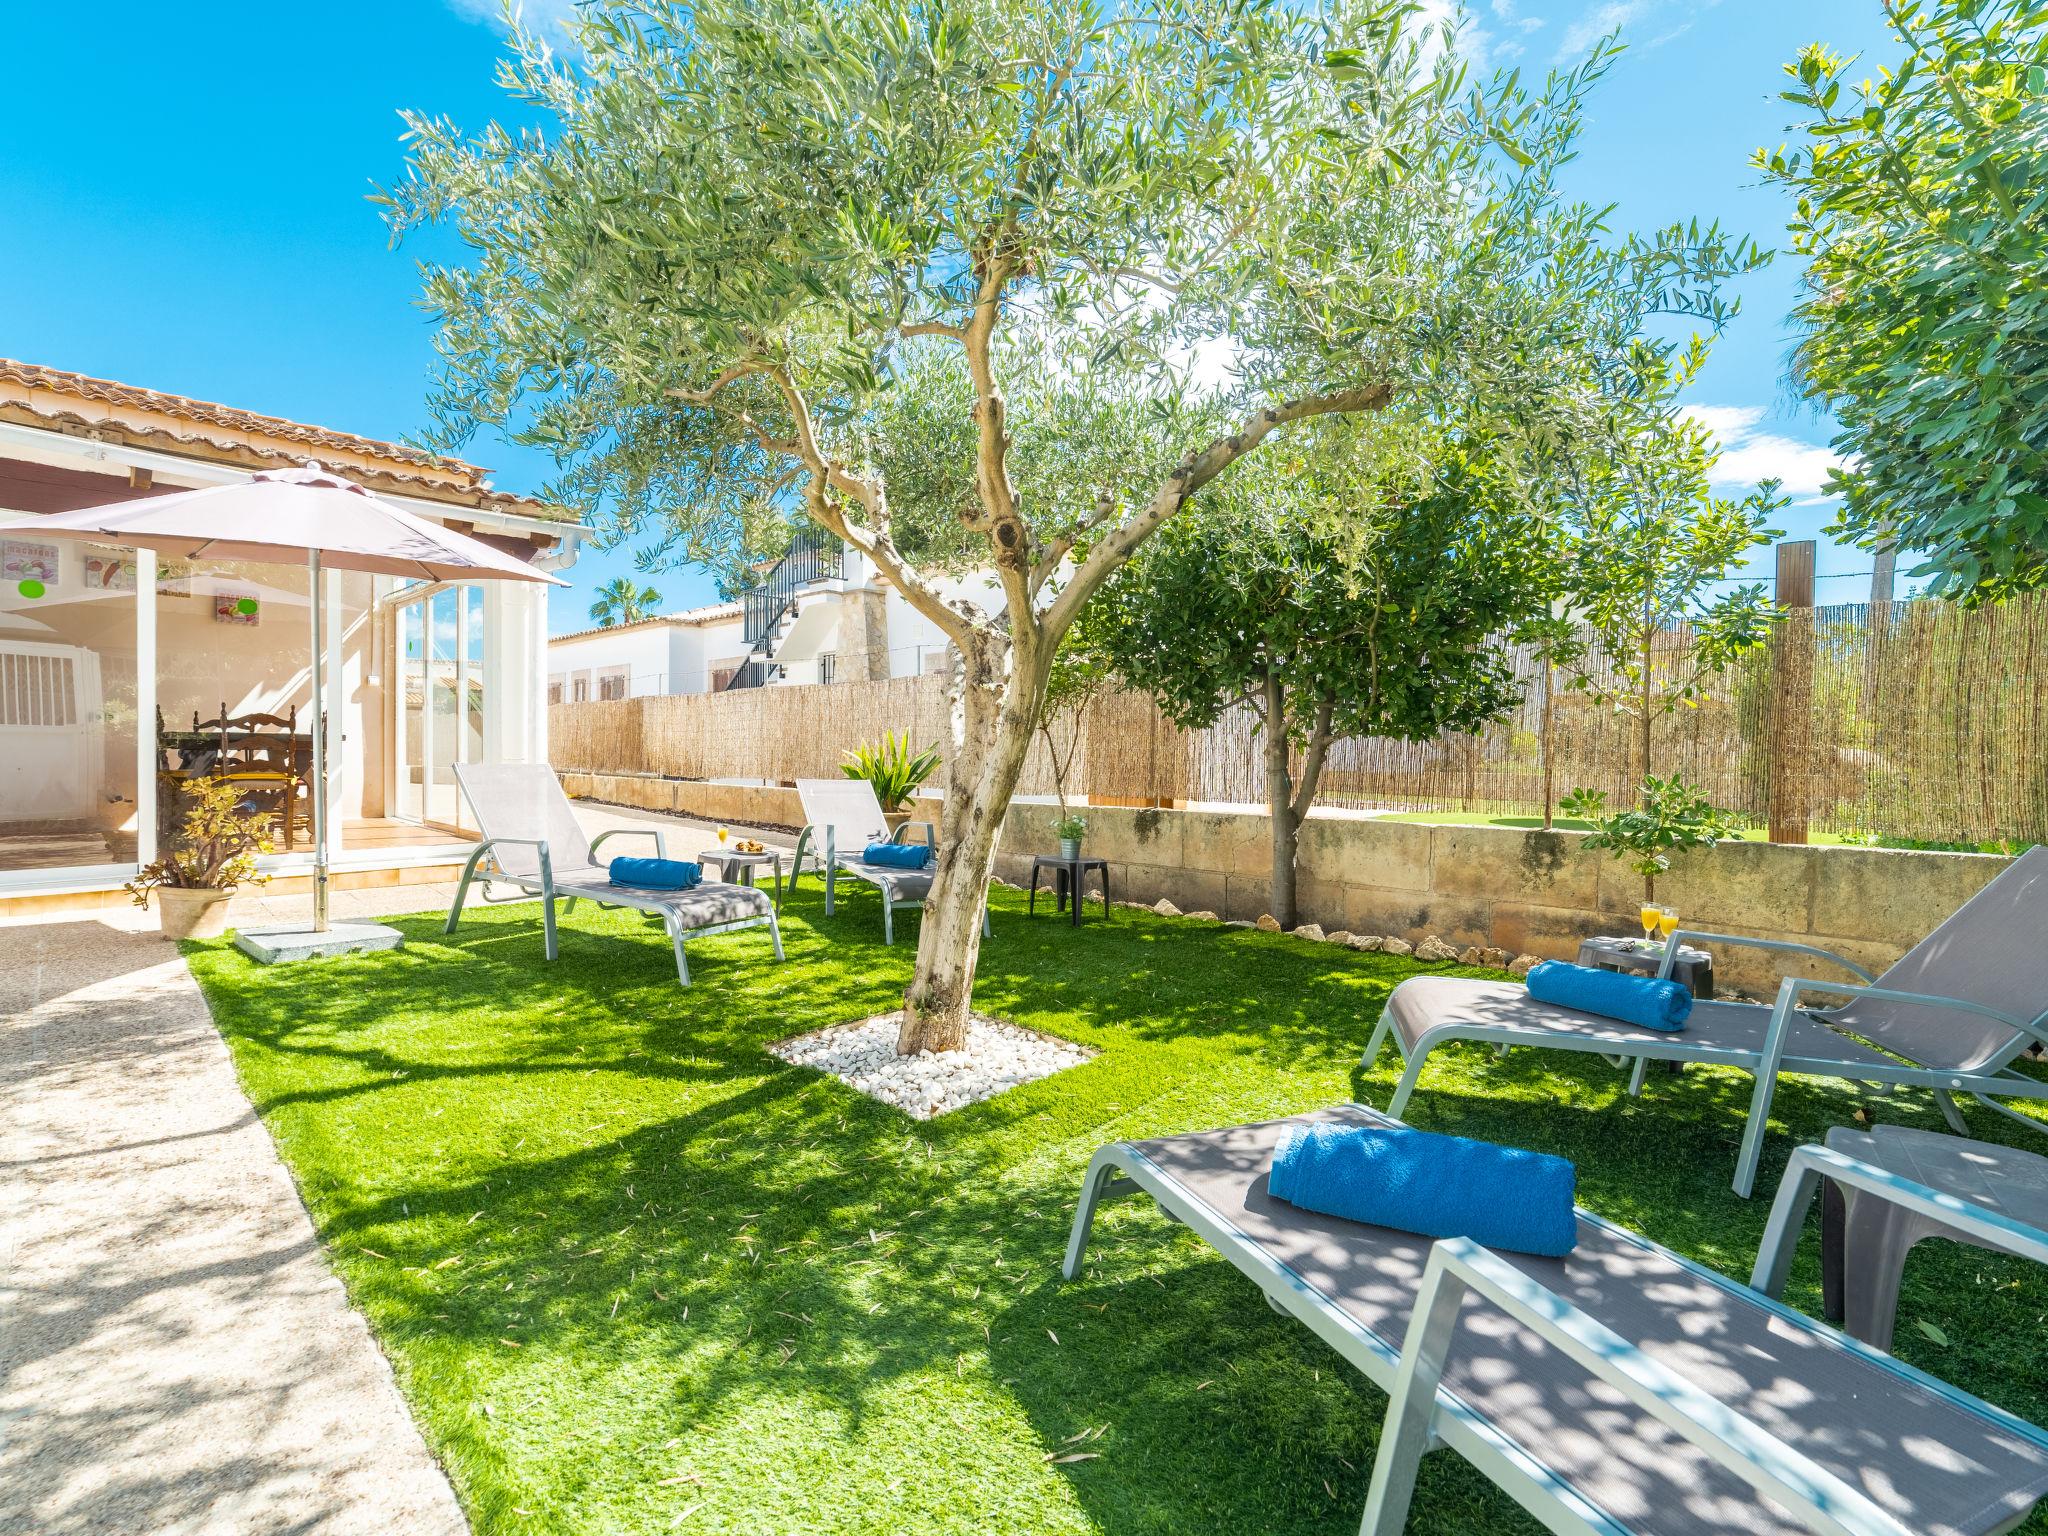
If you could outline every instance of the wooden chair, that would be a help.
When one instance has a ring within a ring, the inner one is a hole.
[[[296,733],[296,706],[283,716],[256,712],[229,718],[224,701],[217,720],[201,724],[195,720],[195,730],[219,730],[221,744],[211,776],[231,783],[249,786],[254,797],[267,802],[278,819],[285,849],[292,850],[296,826],[304,824],[310,833],[310,806],[308,774],[310,743]]]

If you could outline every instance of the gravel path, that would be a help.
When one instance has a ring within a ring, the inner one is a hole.
[[[240,1088],[190,972],[162,940],[92,920],[0,929],[0,1531],[76,1536],[461,1536],[468,1527],[402,1403],[385,1360],[324,1262],[296,1191]]]

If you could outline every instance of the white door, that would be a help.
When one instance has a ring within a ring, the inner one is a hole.
[[[98,655],[86,648],[0,638],[0,820],[18,823],[88,819],[95,814],[104,782],[103,728],[104,711]]]

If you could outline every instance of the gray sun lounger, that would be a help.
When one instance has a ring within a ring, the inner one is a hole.
[[[553,768],[543,764],[459,764],[453,770],[484,837],[467,861],[444,930],[454,934],[472,881],[482,877],[486,901],[493,881],[503,880],[521,893],[513,899],[541,898],[545,960],[559,957],[555,901],[562,900],[564,914],[573,911],[577,899],[590,899],[601,906],[629,908],[659,916],[671,942],[681,984],[691,984],[684,938],[760,926],[768,927],[776,960],[784,958],[775,909],[765,890],[708,880],[686,891],[614,884],[595,852],[611,836],[631,835],[652,837],[655,857],[666,857],[665,840],[659,828],[616,828],[589,839],[576,818]]]
[[[1790,1073],[1931,1089],[1952,1130],[1967,1131],[1953,1097],[1962,1092],[2037,1132],[2043,1125],[1994,1102],[1995,1097],[2048,1098],[2048,1081],[2017,1072],[2012,1063],[2048,1034],[2048,845],[2024,853],[1881,976],[1816,946],[1681,929],[1667,941],[1665,973],[1686,941],[1748,946],[1833,961],[1861,978],[1860,984],[1788,976],[1772,1005],[1696,1001],[1683,1032],[1662,1033],[1533,1000],[1519,984],[1434,976],[1410,977],[1392,992],[1363,1059],[1369,1069],[1390,1036],[1407,1064],[1387,1110],[1402,1116],[1432,1049],[1456,1041],[1553,1048],[1634,1060],[1629,1092],[1640,1093],[1648,1060],[1728,1066],[1753,1074],[1754,1086],[1733,1185],[1746,1198],[1753,1190],[1777,1076]],[[1809,1006],[1815,994],[1849,999],[1833,1006]]]
[[[1098,1201],[1142,1190],[1256,1283],[1274,1309],[1303,1322],[1392,1399],[1361,1536],[1394,1536],[1403,1529],[1420,1456],[1439,1445],[1456,1451],[1553,1531],[1610,1536],[1825,1532],[1870,1536],[1988,1536],[2017,1524],[2048,1489],[2048,1433],[1853,1340],[1749,1288],[1582,1210],[1576,1250],[1563,1260],[1492,1252],[1461,1239],[1443,1242],[1303,1211],[1270,1196],[1266,1171],[1283,1130],[1304,1120],[1388,1126],[1392,1118],[1356,1104],[1286,1120],[1109,1146],[1096,1153],[1085,1179],[1063,1272],[1078,1277]]]
[[[847,875],[876,888],[882,896],[885,944],[893,944],[893,914],[900,908],[921,908],[935,878],[931,869],[910,870],[866,863],[863,852],[870,843],[892,841],[908,843],[912,827],[922,827],[926,844],[937,850],[936,831],[932,821],[904,822],[892,836],[873,786],[865,780],[798,779],[797,788],[807,821],[799,834],[784,895],[792,894],[808,857],[822,874],[825,891],[825,916],[835,911],[837,881]],[[983,909],[983,933],[990,932],[987,910]]]

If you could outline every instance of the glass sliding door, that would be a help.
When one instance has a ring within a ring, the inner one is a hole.
[[[426,678],[424,629],[426,604],[420,601],[402,603],[396,610],[398,673],[395,768],[398,789],[394,810],[400,819],[417,823],[425,819],[425,775],[424,766]]]
[[[448,586],[399,603],[396,618],[401,681],[397,723],[398,815],[405,820],[458,828],[467,822],[454,774],[456,764],[480,760],[482,752],[482,594],[475,586]]]

